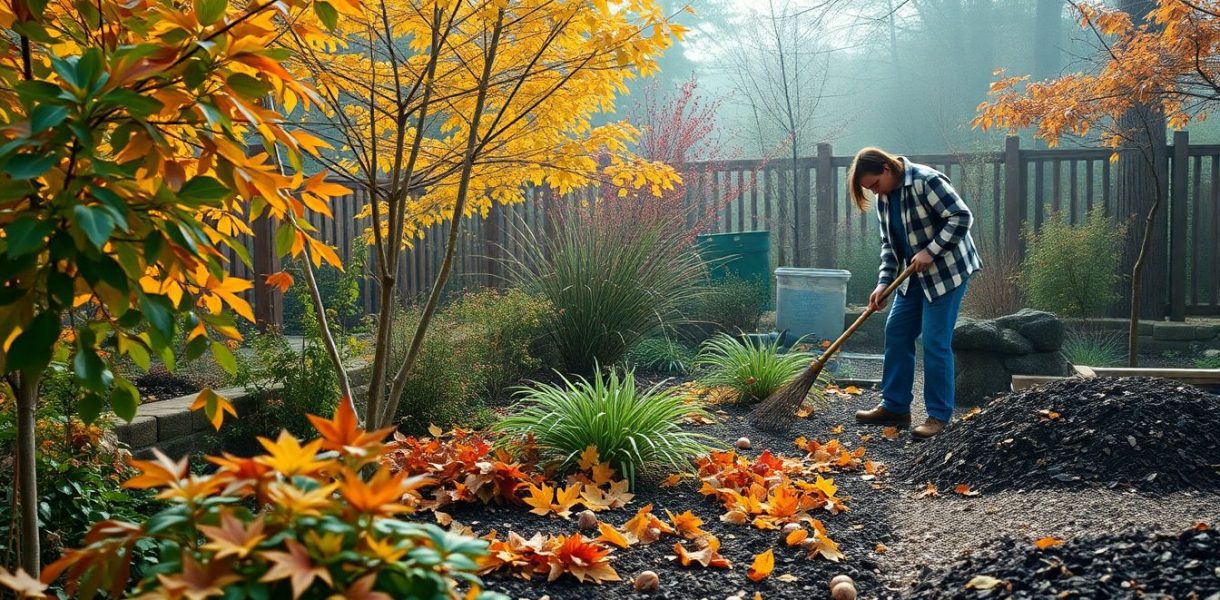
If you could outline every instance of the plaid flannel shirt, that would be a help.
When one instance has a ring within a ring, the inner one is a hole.
[[[971,212],[944,174],[928,166],[913,163],[904,157],[899,157],[905,166],[903,183],[897,194],[878,195],[877,208],[881,237],[879,284],[887,285],[895,279],[899,271],[898,259],[889,238],[889,202],[892,196],[900,201],[902,220],[901,231],[905,231],[910,245],[916,253],[925,249],[935,259],[927,271],[911,275],[920,278],[924,292],[930,302],[961,285],[971,273],[981,269],[981,261],[969,231],[973,218]],[[904,281],[899,288],[904,295],[909,281]],[[908,264],[912,257],[903,257]]]

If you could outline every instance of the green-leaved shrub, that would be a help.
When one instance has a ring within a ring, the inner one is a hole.
[[[807,352],[781,352],[778,340],[767,343],[761,342],[744,342],[740,339],[726,334],[721,334],[705,342],[701,347],[695,366],[704,371],[700,378],[701,383],[710,387],[726,387],[737,391],[739,401],[748,402],[763,400],[801,373],[815,357]],[[818,395],[830,380],[821,375],[819,384],[814,386],[812,393]]]
[[[696,355],[695,351],[678,341],[669,337],[658,337],[645,338],[636,343],[629,351],[627,361],[633,368],[641,372],[654,373],[664,375],[683,375],[688,373]]]
[[[697,404],[687,404],[683,394],[676,388],[663,388],[660,384],[643,390],[637,388],[634,373],[629,370],[621,374],[596,372],[591,380],[578,377],[572,379],[562,378],[559,384],[536,382],[518,392],[520,401],[514,408],[511,415],[494,426],[494,430],[505,433],[508,441],[523,441],[532,435],[537,448],[544,459],[552,459],[564,469],[578,463],[580,453],[590,446],[596,447],[600,455],[629,480],[633,480],[636,474],[655,469],[689,471],[691,458],[708,450],[714,438],[682,429],[682,421],[686,415],[693,414],[708,417],[704,408]]]
[[[751,333],[758,330],[760,320],[767,307],[767,287],[762,281],[746,280],[730,272],[723,280],[710,282],[702,294],[695,298],[687,315],[690,321],[705,328],[712,333]]]
[[[1125,332],[1100,330],[1084,328],[1072,328],[1067,331],[1061,350],[1071,364],[1095,367],[1116,367],[1124,364],[1127,352],[1127,341]]]
[[[1117,224],[1102,212],[1094,210],[1080,223],[1071,226],[1063,214],[1053,214],[1044,222],[1040,231],[1034,232],[1027,227],[1024,234],[1027,244],[1027,253],[1022,265],[1019,282],[1029,304],[1033,307],[1068,317],[1102,317],[1117,298],[1116,287],[1120,278],[1119,270],[1122,245],[1126,230],[1125,224]]]

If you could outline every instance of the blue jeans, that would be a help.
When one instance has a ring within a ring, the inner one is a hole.
[[[899,413],[909,413],[912,400],[916,358],[915,339],[922,333],[924,354],[924,400],[928,416],[947,422],[953,414],[955,377],[954,358],[951,346],[952,335],[966,287],[966,282],[930,303],[925,296],[918,275],[909,278],[906,295],[896,291],[892,297],[892,304],[886,323],[882,387],[882,406],[888,410]]]

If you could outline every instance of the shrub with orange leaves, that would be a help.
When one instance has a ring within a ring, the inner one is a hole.
[[[210,475],[190,474],[186,458],[175,461],[156,451],[154,460],[132,460],[140,474],[125,483],[126,488],[155,490],[170,506],[141,524],[107,520],[96,523],[86,537],[84,549],[71,550],[42,572],[44,585],[65,576],[67,593],[90,598],[102,589],[116,599],[129,593],[144,598],[208,598],[239,590],[248,597],[459,598],[459,584],[472,588],[469,598],[503,598],[500,594],[482,591],[475,561],[487,555],[487,542],[445,531],[435,525],[401,521],[395,516],[412,511],[418,490],[428,478],[390,470],[381,464],[367,481],[360,472],[381,462],[386,431],[367,432],[360,429],[348,403],[341,403],[333,420],[309,417],[324,437],[304,444],[285,432],[276,440],[260,439],[268,453],[250,458],[227,455],[208,458],[218,469]],[[132,549],[150,542],[160,551],[162,563],[138,581],[129,582]],[[598,555],[573,546],[565,560],[575,565]],[[593,566],[581,576],[601,577],[606,574]]]

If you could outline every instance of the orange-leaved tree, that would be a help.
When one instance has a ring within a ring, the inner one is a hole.
[[[366,236],[372,247],[380,309],[365,419],[370,428],[391,422],[450,271],[462,218],[487,214],[494,204],[523,203],[527,185],[546,185],[561,195],[601,181],[660,194],[679,180],[671,167],[639,158],[629,151],[639,132],[626,123],[592,124],[599,113],[613,110],[615,96],[630,78],[654,71],[657,59],[683,30],[663,14],[655,0],[556,2],[548,0],[384,0],[344,16],[319,10],[315,21],[335,25],[342,33],[342,46],[322,38],[291,37],[283,42],[296,50],[294,66],[313,82],[323,99],[322,108],[304,116],[301,126],[341,147],[342,153],[324,161],[334,172],[372,199],[362,216],[368,224]],[[396,365],[389,362],[395,307],[403,282],[397,275],[403,248],[410,248],[428,226],[449,224],[443,260],[405,358]]]
[[[39,571],[34,421],[39,382],[63,328],[72,328],[67,368],[85,393],[78,409],[87,421],[109,406],[120,418],[132,419],[138,402],[137,388],[113,368],[113,361],[126,357],[146,370],[154,357],[173,368],[176,341],[184,338],[186,359],[211,351],[222,366],[235,368],[235,359],[222,340],[240,338],[232,313],[253,320],[252,310],[240,295],[251,283],[227,275],[225,246],[249,263],[249,256],[239,238],[257,217],[287,222],[285,253],[299,254],[306,249],[337,264],[334,253],[291,222],[306,206],[322,208],[337,190],[301,173],[285,177],[265,152],[248,153],[246,143],[260,138],[265,148],[279,148],[291,164],[301,165],[301,154],[326,145],[310,134],[285,129],[282,117],[264,104],[269,97],[311,103],[316,95],[281,66],[285,52],[270,45],[288,32],[313,38],[325,35],[319,28],[284,21],[283,12],[310,10],[311,0],[256,0],[231,4],[225,0],[102,0],[86,2],[15,0],[0,4],[0,164],[0,368],[17,399],[17,478],[21,508],[20,563],[32,575]],[[196,400],[217,426],[232,406],[209,389]],[[357,1],[339,5],[345,11],[359,10]]]
[[[1053,80],[1030,82],[1024,76],[1002,77],[991,85],[992,100],[981,104],[973,125],[984,130],[1000,126],[1012,131],[1035,126],[1035,135],[1053,147],[1062,137],[1096,134],[1102,143],[1117,150],[1110,161],[1135,160],[1155,185],[1149,186],[1153,197],[1145,215],[1141,241],[1131,270],[1130,327],[1128,341],[1129,364],[1135,367],[1138,355],[1138,324],[1141,296],[1141,274],[1151,245],[1158,208],[1163,204],[1163,160],[1165,124],[1179,129],[1215,108],[1220,99],[1220,1],[1160,0],[1153,2],[1124,1],[1123,8],[1143,9],[1144,14],[1108,8],[1099,3],[1071,3],[1080,19],[1081,26],[1094,32],[1103,49],[1101,62],[1091,71],[1069,74]]]

